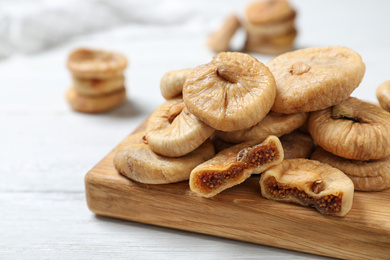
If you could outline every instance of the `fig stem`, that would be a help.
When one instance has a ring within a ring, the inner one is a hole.
[[[298,62],[293,64],[290,70],[290,73],[293,75],[301,75],[309,71],[312,68],[307,64],[302,62]]]
[[[360,123],[364,122],[363,121],[362,118],[361,118],[357,116],[353,116],[353,112],[351,107],[343,105],[337,105],[332,107],[332,111],[331,116],[333,119],[345,119]]]
[[[172,106],[168,112],[167,118],[169,123],[172,123],[177,116],[183,111],[184,107],[185,107],[184,102],[181,102],[177,104],[173,106]]]
[[[323,180],[315,180],[317,181],[313,182],[312,189],[312,191],[316,194],[320,193],[322,191],[323,187]]]
[[[218,76],[232,83],[237,83],[239,80],[240,74],[236,67],[227,65],[225,66],[221,66],[217,67],[216,72]]]

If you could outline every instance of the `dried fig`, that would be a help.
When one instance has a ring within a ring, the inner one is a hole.
[[[285,134],[287,134],[300,127],[306,121],[308,117],[308,113],[299,113],[286,115],[270,111],[259,123],[249,128],[241,130],[229,132],[217,131],[215,134],[223,140],[233,143],[238,143],[253,140],[257,140],[261,141],[266,139],[270,135],[274,135],[279,137]]]
[[[264,198],[279,201],[296,203],[305,206],[310,206],[314,207],[323,214],[328,214],[338,216],[345,216],[351,209],[353,200],[354,188],[352,181],[341,171],[326,164],[317,161],[305,159],[287,159],[280,164],[272,167],[265,171],[261,176],[260,181],[261,192]]]
[[[364,191],[379,191],[390,188],[390,156],[381,159],[364,161],[352,160],[339,157],[330,153],[319,147],[318,146],[310,158],[317,160],[321,162],[326,163],[342,171],[351,179],[354,184],[355,190]]]
[[[165,73],[160,82],[160,87],[161,93],[164,98],[168,100],[171,99],[176,98],[182,95],[183,84],[188,76],[192,71],[194,69],[188,68],[190,69],[186,69],[167,71],[169,72]]]
[[[128,136],[115,150],[113,162],[115,167],[119,173],[137,182],[152,184],[162,184],[178,182],[188,180],[192,169],[198,165],[214,156],[214,149],[212,143],[208,140],[205,142],[198,148],[192,152],[182,157],[172,158],[161,156],[153,152],[144,141],[144,132],[141,132]]]
[[[265,36],[263,35],[270,36],[283,35],[287,33],[295,28],[295,19],[296,13],[297,12],[293,11],[290,16],[289,16],[282,20],[273,23],[263,24],[254,24],[252,23],[247,19],[244,24],[245,30],[246,30],[248,35],[260,35]]]
[[[218,130],[227,131],[233,131],[247,128],[252,126],[261,121],[269,111],[274,101],[275,95],[275,83],[273,75],[266,66],[253,57],[247,54],[236,52],[222,52],[215,56],[210,63],[196,67],[186,80],[183,89],[183,99],[189,111],[205,123]]]
[[[240,22],[238,18],[235,14],[231,14],[225,21],[221,27],[219,29],[209,36],[207,43],[207,44],[213,51],[218,52],[228,51],[230,48],[230,41],[239,27],[240,27]]]
[[[187,111],[181,99],[178,98],[167,101],[157,108],[149,118],[147,122],[145,137],[151,150],[161,155],[171,157],[177,157],[182,156],[191,152],[201,145],[215,130],[202,122],[193,115]]]
[[[114,92],[120,89],[124,88],[125,79],[123,75],[103,80],[101,79],[91,79],[79,78],[75,76],[73,76],[73,82],[75,90],[84,95],[91,96],[98,96]]]
[[[247,6],[246,11],[246,15],[249,22],[253,24],[265,24],[274,23],[283,20],[292,15],[294,11],[286,0],[262,0],[253,2]]]
[[[70,87],[66,94],[66,98],[72,109],[80,112],[87,113],[99,113],[107,111],[112,109],[120,105],[126,101],[126,91],[124,87],[117,91],[105,95],[99,96],[86,96],[76,91],[74,87]]]
[[[377,88],[376,93],[377,98],[382,108],[389,112],[390,112],[390,81],[385,81]]]
[[[264,142],[252,141],[235,145],[220,152],[216,156],[193,169],[190,176],[190,189],[194,192],[205,197],[211,197],[233,186],[241,183],[253,174],[257,174],[262,172],[273,165],[280,163],[283,159],[283,150],[280,142],[278,138],[274,136],[269,136]]]
[[[314,142],[310,135],[302,133],[303,132],[297,131],[292,132],[292,133],[284,135],[280,138],[280,140],[282,144],[284,152],[284,159],[303,158],[310,158],[311,155],[314,149]]]
[[[73,75],[79,78],[101,79],[105,79],[114,77],[119,76],[123,73],[123,71],[127,66],[127,59],[123,55],[118,53],[101,50],[83,49],[77,49],[70,54],[67,61],[67,65]]]
[[[344,158],[356,160],[366,160],[383,158],[390,155],[390,114],[378,106],[372,104],[353,97],[351,97],[339,104],[319,111],[312,112],[309,118],[309,130],[315,142],[327,151]]]
[[[246,41],[244,48],[245,51],[248,52],[259,53],[271,55],[278,55],[287,52],[291,51],[293,48],[293,44],[290,44],[277,46],[270,44],[252,45],[247,43]]]
[[[267,65],[275,77],[276,83],[276,98],[272,110],[276,112],[290,114],[288,113],[306,112],[320,110],[339,103],[349,97],[353,90],[360,84],[365,72],[365,66],[359,54],[349,48],[329,46],[331,47],[316,47],[289,52],[281,55],[268,62]]]
[[[258,35],[254,35],[248,34],[247,37],[246,42],[246,46],[251,46],[268,45],[277,47],[280,46],[292,46],[293,43],[296,37],[297,33],[296,29],[291,30],[285,34],[281,35],[270,36]]]

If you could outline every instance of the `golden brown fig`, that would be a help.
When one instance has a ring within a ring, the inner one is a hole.
[[[205,123],[218,130],[227,131],[232,131],[244,129],[252,126],[261,121],[269,111],[273,103],[275,96],[275,83],[273,75],[266,66],[253,57],[247,54],[236,52],[222,52],[215,56],[210,63],[196,67],[186,80],[183,89],[183,99],[189,111]]]
[[[177,157],[182,156],[191,152],[201,145],[214,131],[214,129],[203,123],[193,115],[187,111],[181,99],[178,98],[167,101],[157,108],[153,114],[149,118],[147,124],[145,137],[151,150],[158,154],[170,157]]]
[[[120,89],[124,88],[125,79],[123,75],[119,75],[119,76],[107,79],[101,80],[103,79],[91,79],[79,78],[73,75],[73,82],[75,90],[84,95],[89,96],[99,96],[114,92]]]
[[[268,45],[277,47],[278,46],[291,46],[296,38],[297,32],[294,28],[288,32],[285,33],[287,34],[271,36],[257,35],[252,35],[248,34],[247,37],[246,42],[246,46],[251,46]]]
[[[118,53],[101,50],[83,49],[77,49],[70,54],[67,61],[67,65],[70,70],[74,76],[81,78],[100,79],[105,79],[120,76],[123,72],[123,71],[127,66],[127,59],[123,55]]]
[[[360,161],[347,159],[339,157],[330,153],[319,147],[318,146],[310,158],[317,160],[321,162],[326,163],[342,171],[351,179],[354,184],[355,190],[364,191],[379,191],[390,188],[390,156],[376,160]]]
[[[161,156],[153,152],[148,145],[144,143],[144,132],[140,132],[127,137],[115,150],[114,158],[113,162],[115,167],[119,173],[135,181],[150,184],[160,184],[173,183],[188,180],[191,170],[198,165],[214,156],[214,149],[212,143],[208,140],[198,148],[192,152],[182,157],[172,158]]]
[[[285,18],[285,19],[272,23],[264,24],[255,24],[251,23],[247,18],[244,24],[245,29],[248,35],[251,35],[256,36],[254,35],[270,36],[283,35],[287,33],[295,28],[295,19],[296,13],[297,12],[293,11],[290,16]]]
[[[122,104],[126,101],[126,91],[124,87],[119,90],[105,95],[99,96],[87,96],[83,95],[77,91],[72,87],[68,89],[66,94],[66,98],[68,102],[72,109],[80,112],[87,113],[100,113],[105,112],[117,107]]]
[[[314,142],[310,135],[305,134],[299,131],[295,131],[291,133],[284,135],[280,138],[280,140],[282,144],[284,152],[284,159],[303,158],[310,158],[311,155],[314,149]]]
[[[390,81],[385,81],[377,88],[376,93],[377,98],[382,108],[389,112],[390,112]]]
[[[299,50],[283,54],[266,63],[275,77],[276,83],[276,98],[272,110],[276,112],[290,114],[288,113],[306,112],[320,110],[339,103],[349,97],[353,90],[360,84],[365,72],[365,66],[359,54],[349,48],[337,46],[332,46],[328,47],[317,47]]]
[[[350,211],[353,201],[354,187],[352,181],[341,171],[326,164],[317,161],[305,159],[287,159],[280,164],[272,167],[267,170],[261,175],[260,182],[262,196],[268,199],[285,202],[291,202],[299,204],[303,206],[310,206],[314,207],[323,214],[328,214],[338,216],[344,216]]]
[[[219,52],[228,51],[230,48],[230,41],[239,27],[240,27],[240,22],[238,18],[235,14],[231,14],[225,21],[221,27],[219,29],[209,36],[207,43],[208,46],[215,52]]]
[[[294,12],[289,3],[285,0],[262,0],[258,1],[255,1],[248,5],[246,9],[246,14],[248,21],[254,24],[265,24],[274,23],[285,19],[291,16]]]
[[[251,45],[246,42],[244,48],[245,51],[248,52],[265,54],[270,55],[277,55],[291,51],[293,48],[294,47],[293,44],[289,44],[277,46],[271,44]]]
[[[269,136],[263,143],[259,143],[259,141],[252,141],[236,145],[226,149],[217,154],[216,156],[193,169],[190,176],[190,189],[194,192],[205,197],[212,197],[221,192],[229,188],[241,183],[253,174],[257,174],[262,172],[268,168],[279,163],[283,160],[283,150],[280,142],[278,138],[274,136]]]
[[[308,117],[308,113],[299,113],[287,115],[274,112],[271,111],[257,124],[247,129],[229,132],[217,131],[215,134],[223,140],[233,143],[238,143],[253,140],[257,140],[261,141],[266,139],[270,135],[274,135],[278,137],[287,134],[300,127],[306,121]]]
[[[165,73],[160,82],[160,87],[161,93],[164,98],[168,100],[171,99],[176,98],[182,95],[183,84],[188,76],[192,71],[194,69],[188,68],[190,69],[186,69],[167,71],[169,72]]]
[[[377,106],[350,96],[350,98],[335,106],[327,108],[323,110],[312,112],[309,118],[309,130],[315,142],[327,151],[344,158],[356,160],[367,160],[383,158],[390,155],[390,113]]]

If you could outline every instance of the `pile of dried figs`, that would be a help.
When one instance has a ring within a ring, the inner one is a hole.
[[[390,138],[390,114],[378,105],[369,103],[349,96],[359,85],[365,73],[365,66],[359,54],[349,48],[334,46],[309,48],[286,53],[275,58],[265,65],[250,55],[237,52],[220,52],[208,63],[194,68],[166,72],[161,81],[161,93],[166,100],[148,119],[145,131],[127,137],[115,150],[114,164],[118,172],[137,182],[152,184],[171,183],[188,180],[191,191],[204,197],[211,197],[233,186],[241,183],[254,174],[261,174],[260,180],[261,194],[268,199],[295,203],[316,208],[320,213],[341,216],[347,215],[352,205],[354,190],[377,191],[390,188]],[[384,97],[388,91],[380,92]]]

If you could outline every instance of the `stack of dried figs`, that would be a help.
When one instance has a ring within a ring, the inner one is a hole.
[[[125,79],[123,73],[124,70],[127,66],[127,59],[121,54],[102,50],[82,49],[78,49],[69,54],[67,65],[72,75],[73,85],[68,91],[66,95],[67,100],[73,110],[86,113],[98,113],[107,111],[121,105],[126,99]]]
[[[190,189],[195,193],[205,197],[211,197],[233,186],[241,183],[253,174],[261,174],[260,180],[261,194],[268,199],[291,202],[314,207],[323,214],[342,216],[348,213],[352,205],[354,190],[378,190],[389,188],[390,171],[387,163],[390,157],[390,147],[386,138],[390,132],[390,114],[378,106],[349,96],[359,85],[365,73],[365,66],[359,54],[346,47],[316,47],[282,54],[265,65],[250,55],[237,52],[220,52],[208,63],[195,68],[172,71],[165,74],[161,81],[161,93],[167,100],[148,118],[146,131],[129,136],[115,149],[114,162],[115,168],[122,174],[135,181],[152,184],[170,183],[189,180]]]
[[[293,49],[293,45],[297,34],[295,23],[296,12],[286,0],[259,0],[251,3],[246,7],[244,18],[240,20],[235,14],[231,14],[224,22],[221,27],[208,37],[207,45],[215,52],[229,51],[230,47],[230,41],[236,32],[242,25],[246,33],[246,39],[244,49],[246,52],[250,52],[277,55],[289,51]]]

